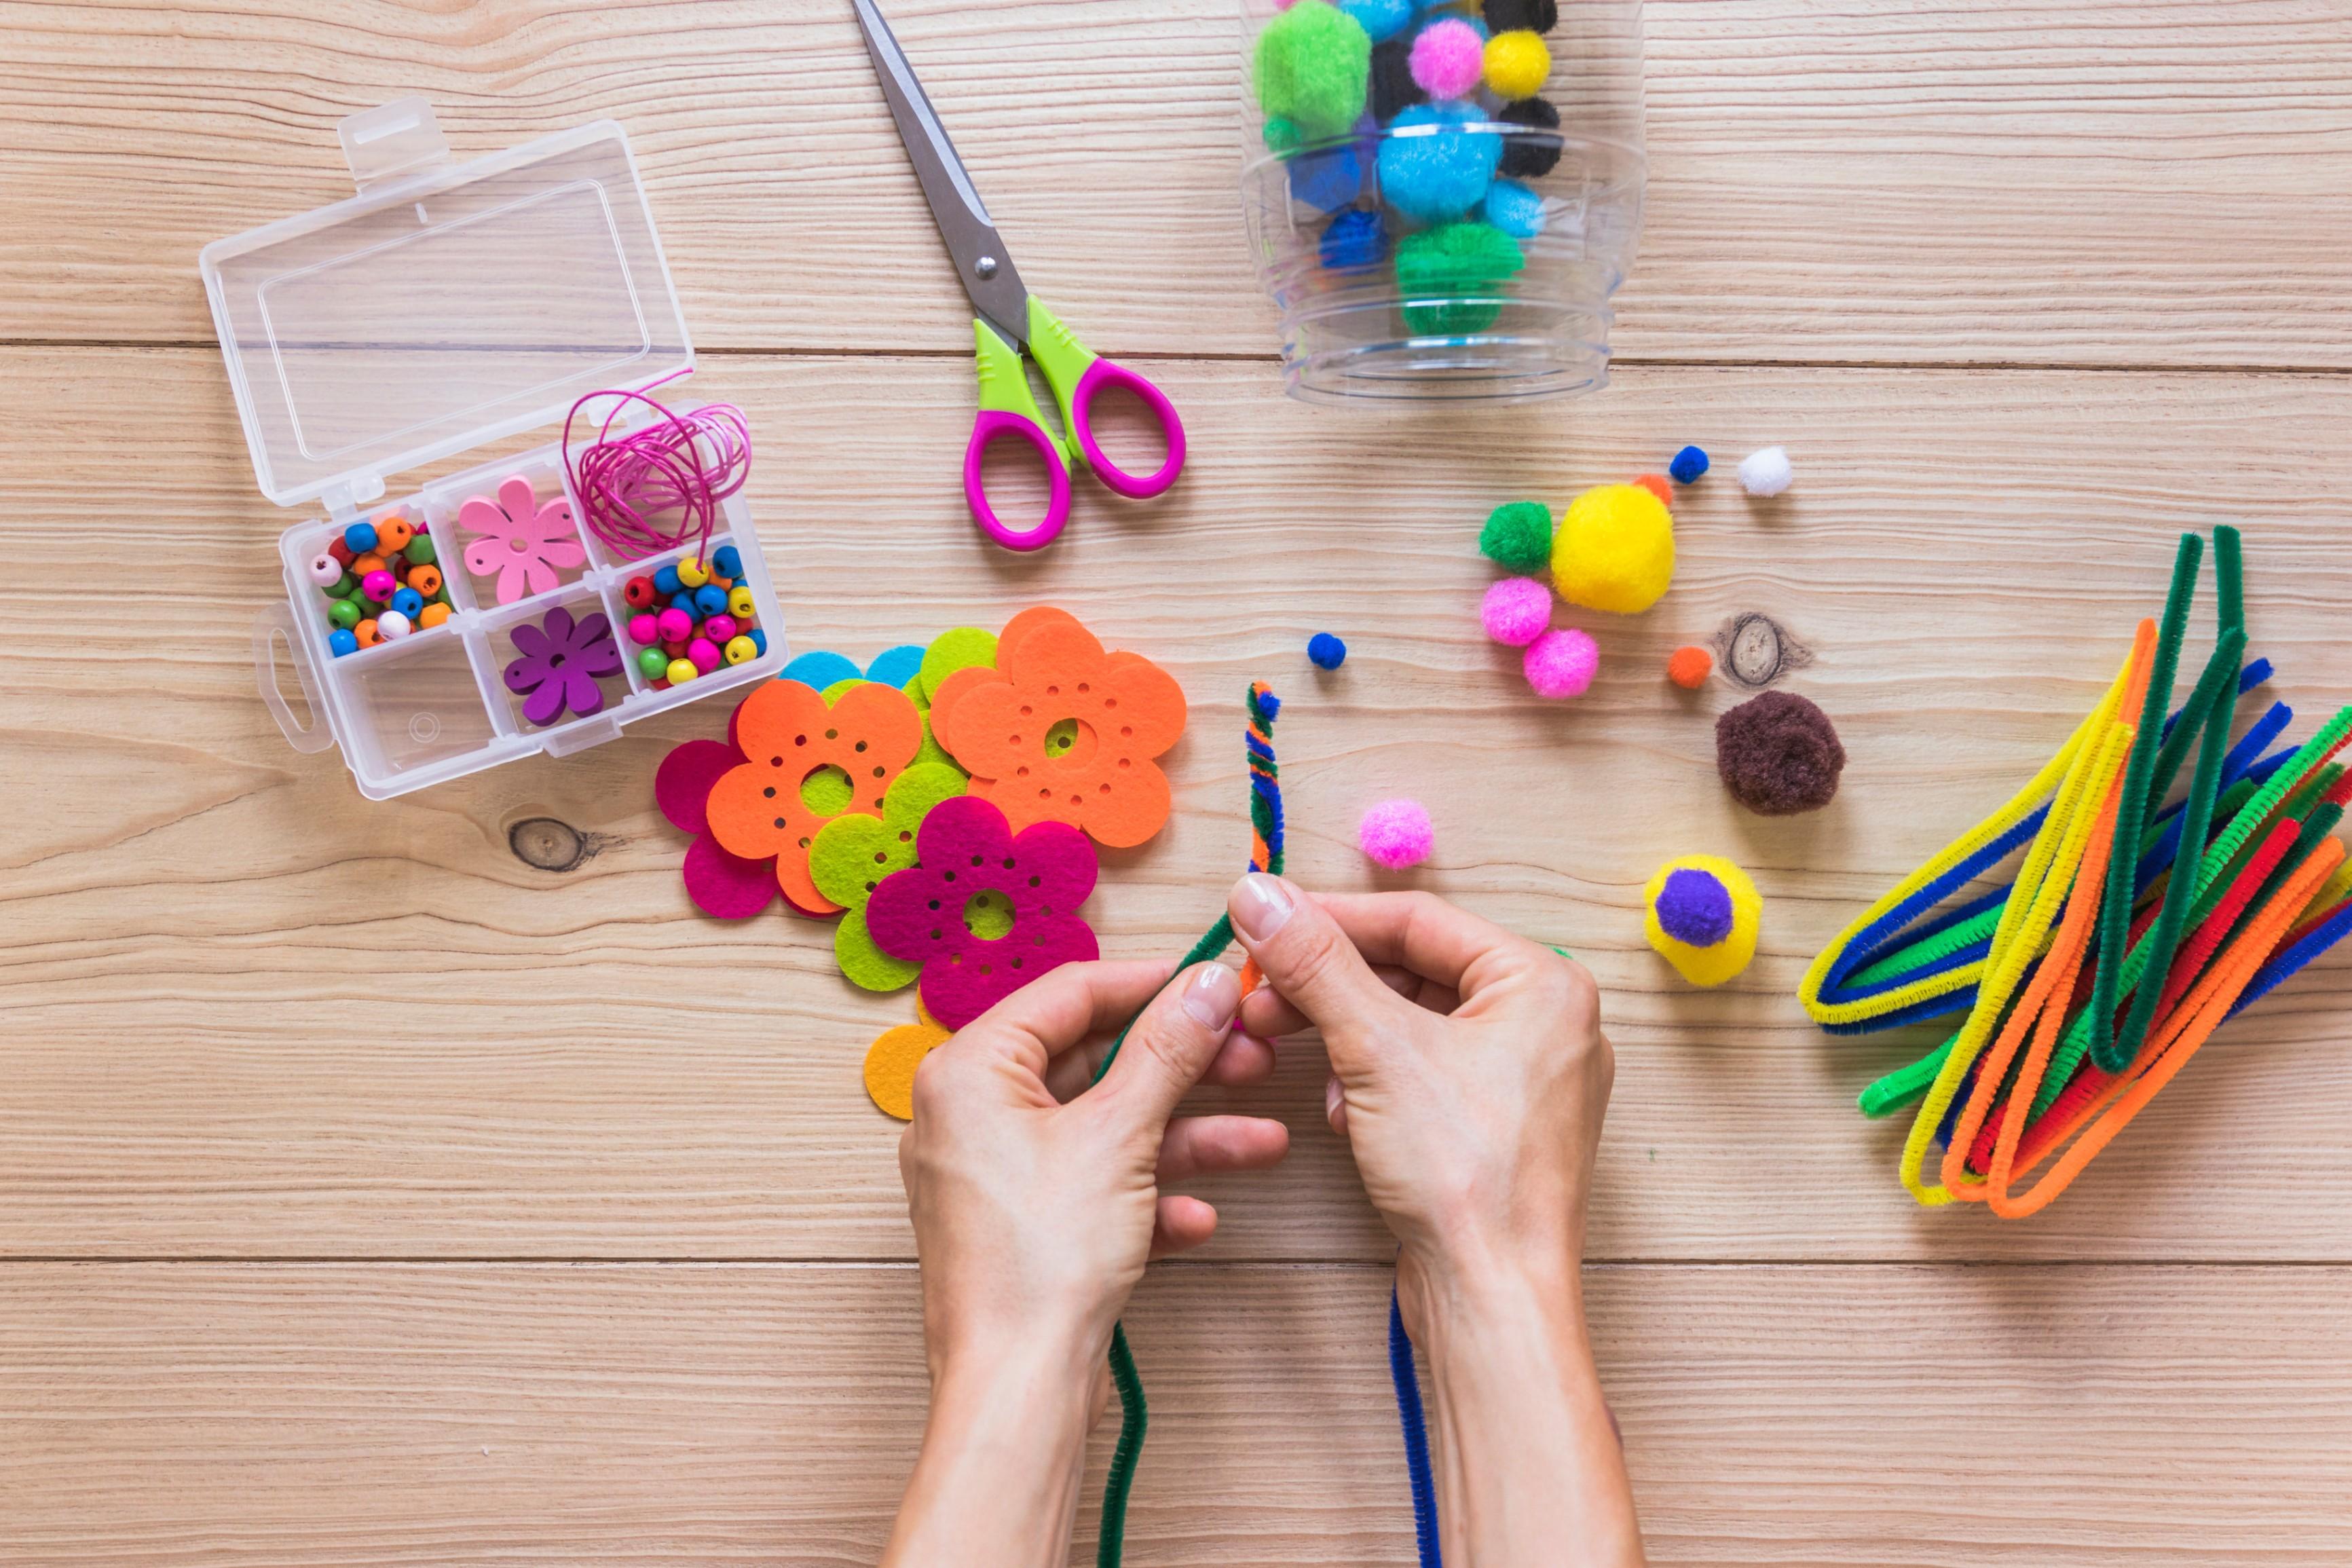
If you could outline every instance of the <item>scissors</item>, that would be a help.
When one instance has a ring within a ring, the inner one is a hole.
[[[1185,463],[1186,443],[1181,418],[1166,396],[1145,377],[1087,351],[1058,319],[1024,286],[971,179],[898,45],[872,0],[852,0],[888,106],[958,275],[973,306],[980,408],[964,458],[964,490],[975,522],[995,542],[1018,552],[1038,549],[1059,536],[1069,516],[1072,469],[1089,467],[1112,491],[1135,500],[1159,496],[1173,484]],[[1025,441],[1043,457],[1052,489],[1045,521],[1025,531],[1010,529],[997,517],[985,494],[982,463],[987,447],[1008,436]],[[1096,395],[1107,386],[1121,386],[1138,397],[1157,419],[1165,441],[1166,458],[1158,471],[1144,478],[1128,474],[1108,458],[1094,439],[1090,416]],[[1024,352],[1036,362],[1055,399],[1066,437],[1047,429],[1024,371]]]

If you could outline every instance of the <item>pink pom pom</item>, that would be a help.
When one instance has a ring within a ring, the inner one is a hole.
[[[1579,697],[1587,690],[1598,668],[1599,650],[1592,637],[1578,628],[1565,628],[1545,633],[1526,648],[1523,666],[1528,681],[1538,695],[1549,699]]]
[[[1377,803],[1365,812],[1360,823],[1359,838],[1363,852],[1377,864],[1391,870],[1402,869],[1426,860],[1433,850],[1433,831],[1428,813],[1421,804],[1409,798]]]
[[[1412,79],[1434,99],[1442,100],[1465,98],[1481,81],[1484,67],[1484,44],[1475,29],[1464,20],[1454,18],[1439,21],[1423,29],[1412,41],[1408,63]]]
[[[1497,643],[1524,648],[1545,632],[1550,620],[1552,593],[1548,584],[1532,578],[1522,577],[1501,580],[1491,586],[1482,601],[1481,620],[1487,636]]]

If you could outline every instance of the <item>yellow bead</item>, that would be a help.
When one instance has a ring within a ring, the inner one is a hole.
[[[739,585],[730,591],[728,604],[728,614],[740,624],[749,625],[754,617],[755,606],[752,594],[749,585]]]
[[[1503,100],[1514,101],[1532,97],[1542,89],[1551,71],[1551,54],[1541,37],[1533,31],[1521,29],[1498,33],[1486,42],[1484,56],[1484,74],[1487,87]]]
[[[748,662],[757,657],[757,647],[748,636],[739,636],[728,641],[723,650],[725,660],[730,665],[738,665]]]
[[[690,659],[681,658],[671,660],[667,671],[667,678],[673,686],[681,684],[695,679],[700,672]]]
[[[681,585],[689,590],[702,586],[709,581],[710,575],[708,564],[691,556],[679,559],[676,569]]]

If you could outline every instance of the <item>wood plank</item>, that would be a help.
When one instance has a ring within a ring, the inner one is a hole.
[[[1566,426],[1544,410],[1341,422],[1281,399],[1258,363],[1162,366],[1195,434],[1192,471],[1162,507],[1131,511],[1087,486],[1068,537],[1035,559],[994,552],[966,521],[952,470],[970,414],[961,365],[940,359],[729,361],[707,390],[740,399],[761,445],[751,495],[797,645],[873,651],[1045,599],[1167,664],[1199,706],[1172,766],[1179,808],[1160,841],[1108,860],[1091,913],[1114,953],[1174,952],[1210,919],[1246,841],[1235,733],[1244,683],[1265,674],[1294,700],[1281,729],[1297,874],[1316,886],[1371,886],[1351,825],[1369,800],[1412,793],[1439,808],[1436,864],[1405,879],[1581,954],[1601,978],[1622,1066],[1594,1220],[1595,1255],[1615,1258],[2069,1258],[2345,1259],[2352,1249],[2341,1211],[2280,1196],[2352,1184],[2343,1018],[2352,968],[2339,956],[2233,1026],[2053,1212],[2026,1226],[1914,1210],[1893,1184],[1899,1129],[1859,1121],[1852,1095],[1931,1037],[1829,1042],[1790,1000],[1804,962],[1852,913],[2026,778],[2088,707],[2159,595],[2176,529],[2246,518],[2255,637],[2309,728],[2347,691],[2339,617],[2352,574],[2335,540],[2352,476],[2308,460],[2313,432],[2342,426],[2352,384],[2333,377],[1644,370]],[[540,759],[390,804],[363,802],[333,756],[288,752],[254,696],[245,627],[276,581],[269,510],[254,497],[210,353],[13,351],[0,359],[0,421],[43,459],[0,471],[0,784],[20,805],[1,861],[0,1249],[12,1256],[905,1258],[893,1129],[866,1103],[856,1072],[865,1044],[911,1005],[857,994],[834,973],[826,932],[781,917],[730,927],[697,918],[676,881],[682,843],[650,810],[650,774],[668,738],[720,728],[714,704],[566,762]],[[1685,500],[1678,587],[1647,617],[1594,623],[1607,658],[1595,693],[1566,708],[1538,704],[1473,613],[1491,572],[1469,542],[1490,504],[1633,471],[1694,437],[1730,455],[1780,438],[1797,454],[1799,489],[1769,508],[1711,479]],[[1841,802],[1818,817],[1769,823],[1736,813],[1714,779],[1708,734],[1727,687],[1685,700],[1659,675],[1667,650],[1751,609],[1775,617],[1819,655],[1793,681],[1837,717],[1853,757]],[[1299,1138],[1286,1174],[1226,1189],[1225,1257],[1383,1258],[1390,1249],[1320,1118],[1321,1060],[1307,1045],[1268,1089],[1228,1098],[1288,1116]],[[1741,858],[1770,900],[1761,960],[1725,993],[1688,992],[1641,944],[1638,889],[1664,856],[1702,847]],[[58,588],[59,564],[103,547],[146,631],[91,636],[92,600]],[[508,847],[516,825],[550,816],[576,826],[589,853],[564,875],[526,867]],[[1301,647],[1320,627],[1350,639],[1346,668],[1316,678]],[[92,408],[137,443],[100,440]]]
[[[0,1563],[424,1564],[503,1562],[871,1563],[919,1435],[924,1392],[916,1286],[911,1269],[811,1266],[0,1266]],[[2352,1523],[2352,1334],[2341,1268],[1626,1268],[1587,1271],[1601,1373],[1622,1425],[1654,1561],[1661,1564],[2315,1564],[2338,1561]],[[1410,1563],[1404,1471],[1381,1346],[1386,1268],[1232,1267],[1156,1269],[1128,1317],[1155,1415],[1129,1520],[1130,1560],[1157,1564]],[[1087,1495],[1096,1497],[1113,1432],[1097,1429]],[[1089,1502],[1074,1561],[1092,1561]]]
[[[2352,365],[2352,318],[2339,308],[2352,261],[2352,34],[2309,0],[1906,3],[1825,11],[1802,0],[1680,0],[1646,8],[1651,191],[1643,258],[1622,300],[1619,351],[1643,359],[2326,366]],[[0,238],[0,338],[184,342],[212,334],[194,263],[203,243],[348,195],[333,125],[344,114],[415,91],[432,97],[460,153],[478,153],[606,115],[628,125],[697,337],[706,347],[969,350],[970,329],[843,5],[691,0],[628,7],[453,6],[206,0],[159,9],[138,0],[0,4],[0,173],[26,218]],[[1033,284],[1103,350],[1269,355],[1275,322],[1249,273],[1234,193],[1241,69],[1231,0],[1096,0],[1084,13],[1038,0],[901,0],[891,15]]]

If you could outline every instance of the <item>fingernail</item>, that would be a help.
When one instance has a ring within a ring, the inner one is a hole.
[[[1221,963],[1211,963],[1198,970],[1180,1000],[1185,1013],[1211,1033],[1223,1033],[1233,1022],[1242,999],[1237,973]]]
[[[1326,1093],[1326,1105],[1327,1120],[1336,1115],[1342,1100],[1343,1089],[1339,1079],[1333,1077],[1327,1079]]]
[[[1241,879],[1234,902],[1234,920],[1245,934],[1255,941],[1264,941],[1275,935],[1294,913],[1292,899],[1279,880],[1269,874],[1255,873]]]

